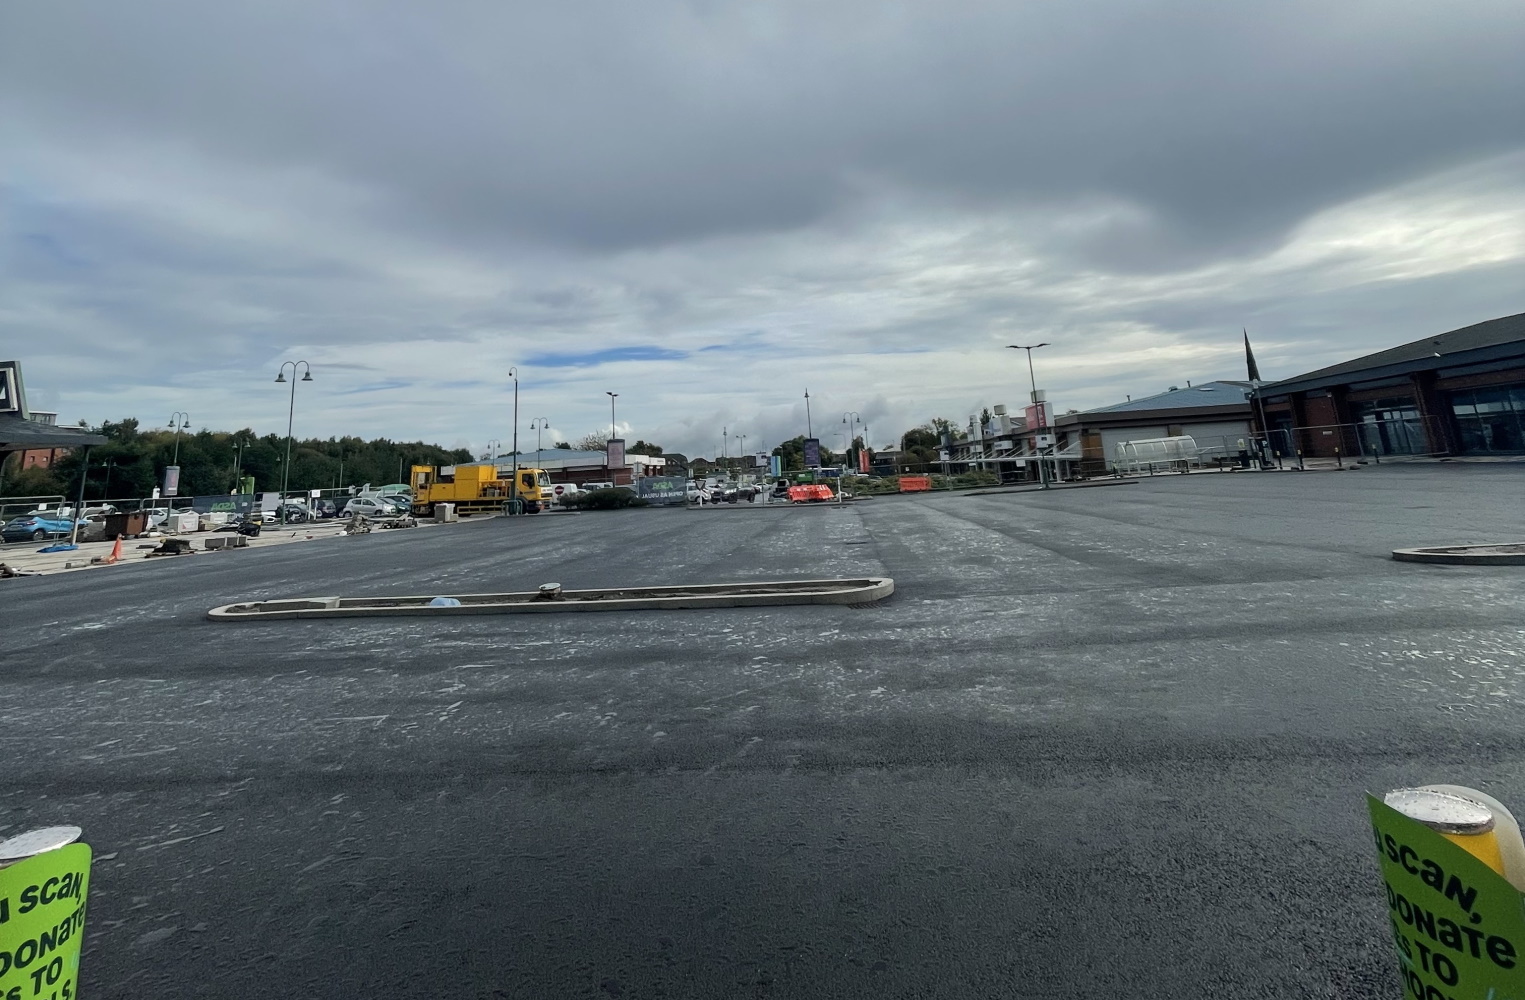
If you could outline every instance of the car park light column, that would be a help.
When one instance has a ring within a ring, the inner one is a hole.
[[[301,381],[312,381],[310,366],[306,360],[284,362],[281,366],[276,381],[278,383],[286,382],[285,369],[289,364],[292,368],[290,399],[288,414],[288,439],[285,458],[282,468],[282,482],[280,498],[281,523],[284,528],[286,521],[286,513],[285,504],[290,472],[294,410],[294,397],[297,371],[299,367],[304,371]]]
[[[1032,351],[1045,346],[1051,346],[1046,342],[1033,345],[1008,345],[1008,349],[1021,349],[1026,351],[1029,365],[1030,379],[1032,392],[1030,401],[1035,407],[1039,404],[1032,359]],[[1034,434],[1034,442],[1040,476],[1040,487],[1047,490],[1049,486],[1041,452],[1037,447],[1036,428],[1029,428]]]

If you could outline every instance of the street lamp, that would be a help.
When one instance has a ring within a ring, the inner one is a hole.
[[[541,437],[543,430],[548,429],[548,418],[543,417],[532,418],[531,429],[535,429],[537,433],[537,457],[536,468],[541,469],[541,461],[542,441]]]
[[[517,443],[518,421],[518,404],[519,386],[516,367],[511,366],[508,372],[514,383],[512,449],[513,447],[513,469],[511,485],[511,504],[510,509],[517,515],[520,509],[517,500],[518,470],[518,463],[519,451]],[[497,475],[495,466],[494,475]]]
[[[289,484],[289,479],[294,412],[294,397],[297,371],[299,367],[304,371],[300,381],[312,381],[310,366],[306,360],[284,362],[281,366],[276,380],[277,384],[287,382],[284,372],[288,365],[292,367],[293,375],[291,380],[290,399],[288,414],[288,440],[285,458],[282,468],[282,483],[280,501],[281,525],[286,526],[286,494]]]
[[[736,435],[739,440],[738,458],[743,463],[741,467],[744,474],[746,469],[745,462],[746,453],[745,446],[746,434]]]
[[[843,423],[848,429],[848,450],[850,453],[853,438],[854,436],[853,431],[855,426],[862,426],[861,416],[855,411],[846,411],[843,416]]]
[[[606,469],[609,473],[611,482],[615,481],[616,476],[610,464],[609,453],[610,446],[616,435],[615,408],[615,400],[619,394],[611,391],[606,391],[606,395],[610,396],[611,412],[611,431],[610,436],[606,445]]]
[[[498,455],[498,450],[501,446],[501,440],[497,439],[492,439],[487,442],[487,446],[489,453],[488,458],[496,468],[496,463]],[[496,469],[493,474],[496,476]]]
[[[1029,367],[1032,392],[1030,402],[1036,407],[1040,406],[1037,392],[1032,359],[1032,351],[1041,347],[1050,346],[1046,341],[1032,345],[1007,345],[1009,349],[1020,349],[1026,351]],[[1037,453],[1041,488],[1048,489],[1049,485],[1045,467],[1043,463],[1041,451],[1037,446],[1037,429],[1034,427],[1034,446]],[[1046,416],[1042,408],[1033,411],[1041,417]]]
[[[174,455],[171,465],[178,465],[178,440],[181,432],[188,427],[189,415],[182,411],[176,411],[172,416],[167,426],[175,431],[174,444]]]

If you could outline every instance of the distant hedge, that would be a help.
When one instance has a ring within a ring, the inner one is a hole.
[[[636,495],[631,489],[620,487],[594,490],[574,495],[565,505],[576,509],[593,510],[610,510],[631,507],[648,507],[648,501]]]

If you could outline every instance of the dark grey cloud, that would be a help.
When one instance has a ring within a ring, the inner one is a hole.
[[[308,3],[8,4],[0,50],[0,87],[13,102],[62,128],[155,135],[240,162],[321,167],[373,192],[377,214],[474,244],[527,241],[612,252],[709,236],[800,228],[848,209],[869,190],[902,187],[973,206],[1097,201],[1130,209],[1057,241],[1055,248],[1103,265],[1155,270],[1208,254],[1264,248],[1310,212],[1374,188],[1497,153],[1525,142],[1525,4],[1122,2],[1078,4],[682,3]]]

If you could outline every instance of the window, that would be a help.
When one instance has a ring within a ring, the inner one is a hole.
[[[1520,385],[1458,391],[1451,394],[1451,403],[1459,434],[1461,451],[1471,453],[1525,453],[1525,384]]]

